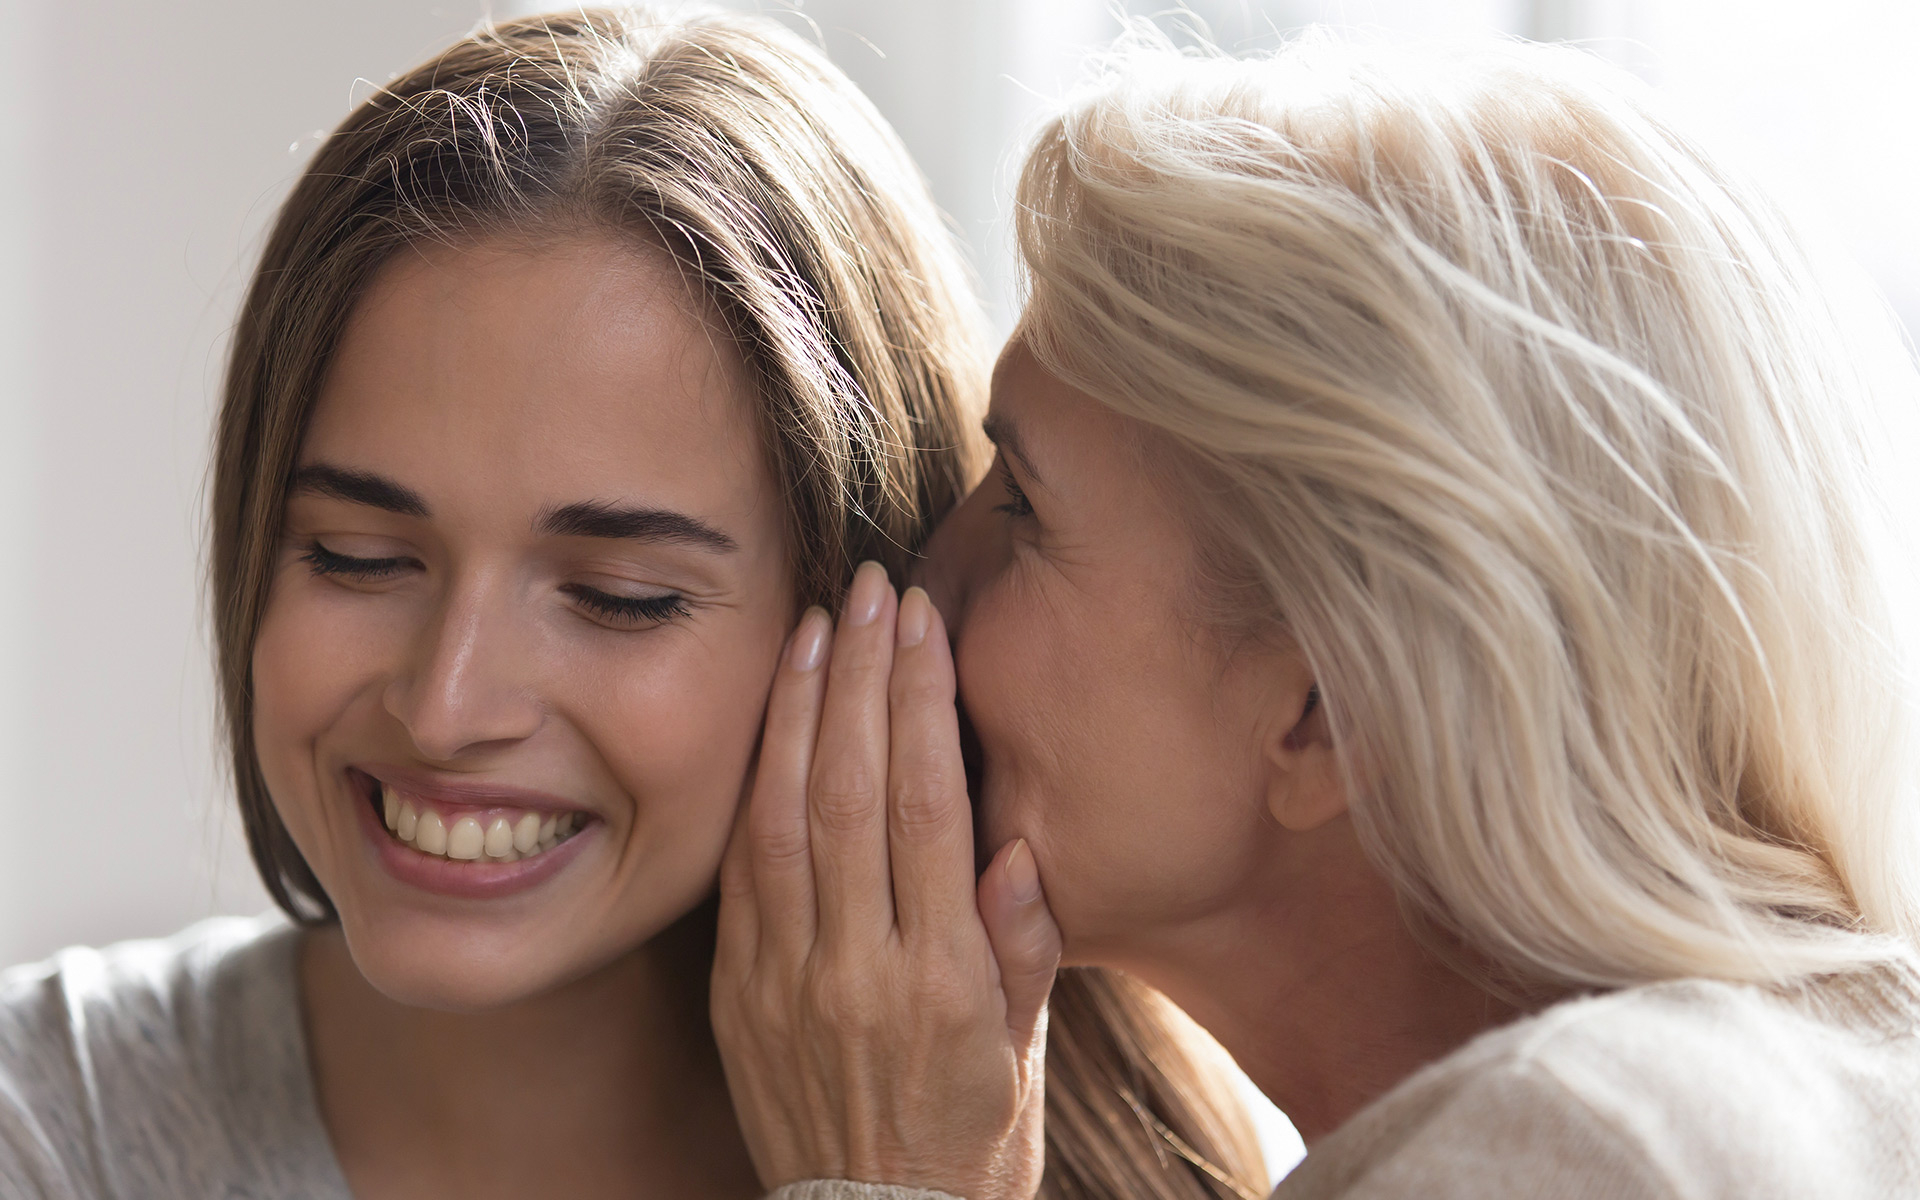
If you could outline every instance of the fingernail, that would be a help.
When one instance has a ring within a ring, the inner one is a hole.
[[[902,596],[897,622],[896,633],[897,647],[909,647],[918,645],[925,639],[930,623],[931,606],[927,593],[919,587],[910,587]]]
[[[791,667],[798,672],[809,672],[819,667],[824,659],[831,632],[831,619],[824,610],[816,606],[808,609],[795,633],[789,659]]]
[[[890,586],[885,568],[877,562],[869,561],[861,564],[857,570],[847,599],[846,620],[850,625],[863,626],[872,622],[878,615]]]
[[[1006,872],[1012,895],[1019,904],[1030,904],[1040,896],[1040,883],[1035,860],[1025,840],[1019,839],[1009,854],[1004,868]]]

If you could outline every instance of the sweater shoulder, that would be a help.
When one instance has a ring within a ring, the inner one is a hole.
[[[1484,1035],[1407,1080],[1318,1145],[1278,1193],[1284,1197],[1511,1196],[1542,1194],[1603,1197],[1681,1196],[1769,1198],[1818,1194],[1836,1199],[1920,1193],[1920,972],[1907,960],[1785,989],[1700,980],[1674,981],[1573,1000]]]
[[[300,1020],[295,965],[298,931],[278,915],[204,921],[172,937],[61,951],[50,959],[0,973],[0,1180],[7,1195],[52,1196],[225,1194],[226,1185],[255,1175],[261,1155],[310,1148],[318,1128]]]
[[[171,937],[124,942],[102,948],[70,947],[43,961],[0,972],[0,1069],[16,1088],[51,1103],[76,1099],[97,1085],[144,1083],[177,1092],[216,1089],[230,1081],[213,1076],[227,1063],[223,1043],[236,1033],[258,1034],[257,1010],[264,1005],[279,1008],[282,1020],[294,1017],[283,1006],[293,996],[293,944],[297,931],[276,914],[255,918],[217,918],[199,923]]]

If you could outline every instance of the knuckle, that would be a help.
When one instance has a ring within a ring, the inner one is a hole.
[[[825,1024],[835,1029],[856,1034],[871,1033],[882,1024],[882,1008],[878,991],[871,983],[845,971],[829,971],[817,974],[809,990],[811,1006]]]
[[[903,785],[896,796],[894,806],[895,827],[902,836],[909,838],[924,838],[946,833],[957,823],[956,807],[946,793],[944,781],[930,780]]]
[[[890,694],[895,708],[912,707],[932,707],[948,701],[951,693],[942,679],[925,670],[900,670],[891,675]]]
[[[832,669],[845,681],[849,676],[860,682],[884,681],[892,671],[893,647],[891,637],[878,636],[883,625],[876,623],[862,628],[861,632],[842,639],[846,649],[845,657],[832,663]]]
[[[810,806],[819,821],[828,828],[839,831],[858,826],[869,820],[877,806],[878,789],[870,773],[863,766],[843,765],[831,771],[819,773],[810,788]]]
[[[835,661],[830,668],[830,688],[843,696],[848,693],[871,696],[888,689],[892,663],[880,654],[877,649],[852,647],[845,661]]]
[[[775,866],[786,865],[809,857],[809,841],[805,824],[797,821],[764,821],[751,824],[748,834],[753,856],[763,863]],[[750,890],[750,879],[744,886]],[[726,881],[723,871],[723,887]]]

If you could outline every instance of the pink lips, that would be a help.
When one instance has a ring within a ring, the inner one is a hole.
[[[532,809],[557,813],[586,813],[578,804],[556,795],[535,790],[488,782],[456,781],[404,767],[373,764],[349,768],[349,776],[365,788],[376,780],[447,807],[500,808]]]
[[[547,793],[501,785],[443,781],[411,770],[376,765],[349,770],[361,802],[355,805],[365,839],[386,872],[400,883],[440,895],[465,899],[498,899],[533,888],[565,868],[597,834],[601,824],[577,805]],[[387,829],[373,802],[379,781],[426,801],[442,812],[489,818],[506,811],[572,814],[585,823],[572,837],[532,856],[513,861],[455,860],[423,852],[398,840]]]

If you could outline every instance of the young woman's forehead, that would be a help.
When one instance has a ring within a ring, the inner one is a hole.
[[[426,494],[475,488],[565,503],[642,486],[737,497],[766,487],[768,472],[743,371],[728,341],[715,337],[670,263],[602,239],[546,245],[443,248],[384,270],[354,313],[313,414],[302,458],[393,477]]]

